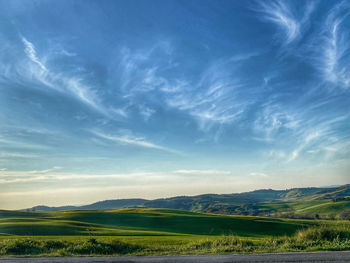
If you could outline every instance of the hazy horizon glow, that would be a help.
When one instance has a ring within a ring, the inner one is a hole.
[[[169,196],[240,192],[263,188],[285,189],[295,187],[320,186],[350,183],[350,2],[345,1],[197,1],[138,1],[86,0],[36,1],[0,0],[0,209],[17,209],[41,204],[50,205],[84,204],[100,200],[137,197],[149,199]]]

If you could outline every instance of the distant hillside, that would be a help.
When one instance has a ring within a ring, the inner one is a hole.
[[[97,202],[92,204],[80,206],[68,206],[52,207],[40,205],[27,209],[23,209],[22,211],[33,211],[48,212],[53,211],[74,210],[107,210],[112,209],[129,208],[133,208],[139,206],[144,203],[148,201],[149,200],[143,199],[119,199],[115,200],[106,200]]]
[[[149,201],[145,199],[118,199],[116,200],[107,200],[98,202],[88,205],[80,206],[79,209],[113,209],[126,208],[130,208],[138,206],[143,203]]]
[[[325,214],[327,205],[334,208],[328,210],[338,214],[343,210],[335,208],[332,202],[339,201],[343,202],[341,206],[335,206],[344,208],[350,207],[350,184],[341,186],[336,187],[320,188],[313,187],[307,188],[298,188],[283,190],[262,189],[249,192],[232,194],[207,194],[195,196],[181,196],[151,200],[141,199],[128,199],[106,200],[83,206],[63,206],[59,207],[37,206],[25,210],[36,211],[55,211],[85,209],[93,209],[102,210],[126,208],[161,208],[178,209],[199,212],[206,212],[228,214],[255,215],[275,215],[280,212],[295,212],[300,214],[304,213],[318,213],[317,207],[322,208],[321,214]]]

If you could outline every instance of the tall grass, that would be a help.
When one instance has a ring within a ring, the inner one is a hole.
[[[46,240],[38,241],[26,238],[24,239],[14,239],[4,240],[0,243],[1,247],[0,252],[1,255],[37,255],[41,254],[46,255],[109,255],[115,254],[118,255],[131,254],[144,248],[143,247],[131,244],[116,240],[112,240],[111,242],[103,242],[99,241],[94,238],[91,238],[85,241],[72,241]]]
[[[314,227],[303,230],[298,231],[296,235],[296,239],[300,241],[301,240],[327,241],[331,241],[336,239],[339,240],[350,240],[350,229],[349,225],[341,224],[337,224],[337,225],[330,227],[328,226],[330,225],[322,225],[318,227]]]
[[[205,253],[223,253],[232,252],[239,253],[262,252],[276,252],[299,251],[333,250],[350,250],[350,230],[349,226],[344,224],[344,225],[311,227],[311,228],[300,230],[293,236],[264,238],[254,242],[247,240],[245,240],[235,236],[226,236],[213,240],[201,240],[189,244],[187,249]]]
[[[250,252],[254,250],[254,244],[252,241],[240,238],[236,236],[226,235],[213,240],[211,239],[207,239],[189,243],[185,248],[187,250],[200,251],[204,251],[210,253],[222,253],[235,251],[236,252]]]
[[[121,241],[114,238],[107,240],[100,238],[96,239],[92,237],[86,240],[37,240],[33,238],[15,239],[4,239],[0,240],[0,255],[47,255],[51,256],[88,255],[145,255],[176,254],[241,253],[268,252],[305,251],[330,250],[350,250],[350,229],[348,225],[339,224],[334,226],[326,225],[299,230],[294,236],[276,237],[272,237],[252,240],[232,235],[221,236],[201,239],[182,243],[166,244],[160,242],[147,242],[147,237],[142,244],[135,244]]]

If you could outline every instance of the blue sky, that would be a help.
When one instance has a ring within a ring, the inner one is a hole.
[[[149,198],[206,193],[232,193],[264,188],[286,188],[350,183],[350,3],[346,1],[154,1],[97,1],[89,0],[34,1],[0,0],[0,208],[19,208],[39,204],[57,205],[86,203],[104,199],[139,197]]]

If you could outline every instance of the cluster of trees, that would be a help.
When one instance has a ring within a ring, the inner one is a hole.
[[[327,219],[325,218],[321,218],[321,217],[318,213],[302,214],[291,212],[281,213],[283,212],[278,212],[274,214],[274,217],[281,218],[298,219]]]
[[[211,213],[223,214],[238,215],[261,216],[266,216],[270,215],[273,211],[274,210],[268,210],[260,211],[256,206],[256,204],[250,204],[236,205],[216,204],[212,204],[207,207],[204,211],[204,212]]]
[[[315,219],[334,220],[338,219],[341,220],[350,220],[350,209],[347,209],[343,211],[337,216],[337,214],[333,213],[332,213],[325,215],[321,215],[317,213],[303,214],[297,214],[293,212],[278,212],[271,215],[270,216],[281,218],[300,219]]]
[[[350,197],[346,196],[347,197],[336,197],[331,200],[334,202],[345,201],[349,201],[350,199]]]
[[[347,210],[342,211],[339,216],[339,219],[344,220],[350,220],[350,209],[345,209]]]
[[[223,204],[213,204],[208,207],[205,212],[221,214],[241,215],[260,216],[273,217],[278,218],[301,219],[307,219],[311,220],[315,219],[334,220],[338,219],[341,220],[350,220],[350,209],[346,209],[339,214],[333,213],[326,214],[310,213],[297,213],[292,209],[285,209],[282,211],[277,211],[273,209],[268,209],[260,210],[256,204],[246,204],[242,205],[230,206]]]

